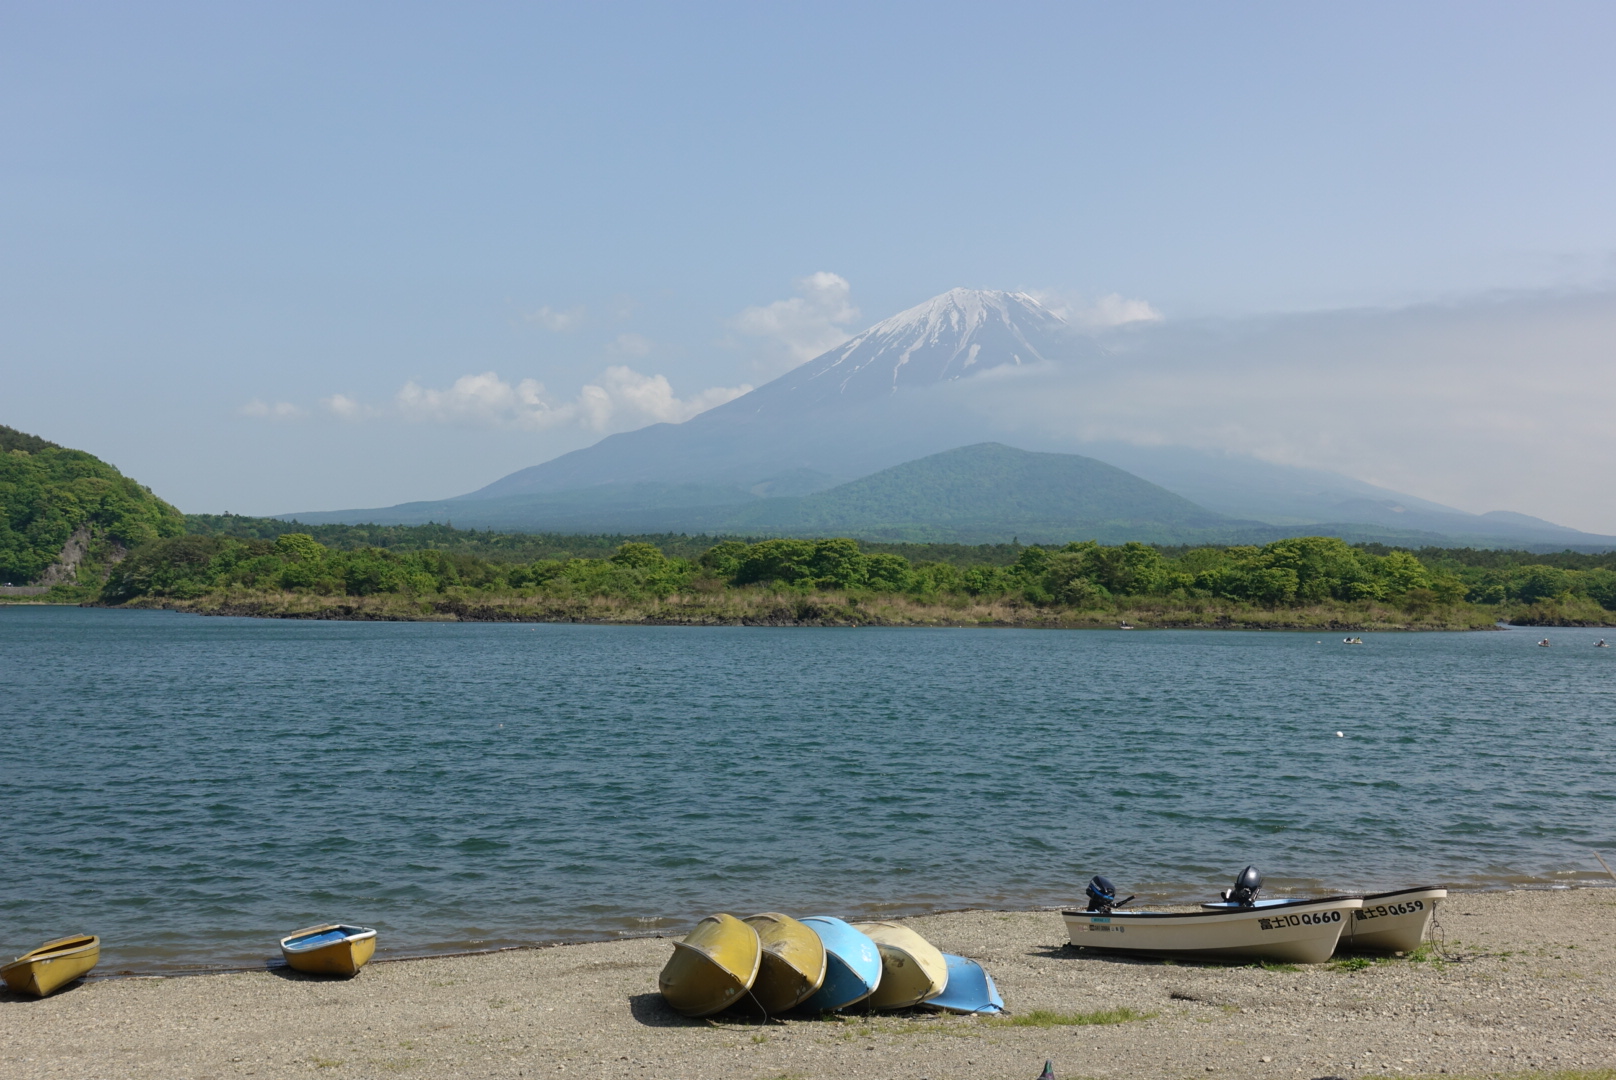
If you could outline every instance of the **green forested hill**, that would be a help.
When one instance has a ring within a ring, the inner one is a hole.
[[[146,488],[90,454],[63,447],[0,424],[0,584],[35,583],[59,557],[76,532],[87,541],[77,574],[85,584],[98,584],[102,571],[117,552],[185,531],[181,514]]]
[[[1110,542],[1133,540],[1164,542],[1225,539],[1249,524],[1229,520],[1121,469],[1081,455],[1029,452],[994,443],[983,443],[931,455],[807,497],[770,499],[745,508],[723,522],[726,531],[799,535],[852,535],[879,540],[999,543],[1015,539],[1043,541],[1093,537]]]

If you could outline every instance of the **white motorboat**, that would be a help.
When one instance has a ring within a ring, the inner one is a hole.
[[[1344,951],[1411,952],[1421,944],[1435,911],[1437,902],[1447,896],[1447,890],[1430,886],[1418,886],[1405,889],[1362,896],[1363,904],[1343,928],[1337,945]],[[1238,910],[1239,904],[1230,900],[1201,904],[1203,910],[1224,911]],[[1271,910],[1274,906],[1294,902],[1273,899],[1253,900],[1249,906],[1255,910]]]
[[[1447,897],[1447,889],[1422,886],[1364,896],[1362,907],[1355,912],[1351,922],[1342,932],[1340,948],[1356,951],[1412,952],[1422,944],[1439,901]]]
[[[1212,960],[1252,959],[1296,963],[1322,963],[1334,953],[1341,934],[1363,903],[1361,896],[1338,896],[1293,900],[1256,900],[1262,877],[1249,867],[1230,894],[1230,902],[1190,912],[1123,911],[1109,882],[1099,876],[1089,884],[1090,909],[1062,913],[1072,944],[1088,949]]]

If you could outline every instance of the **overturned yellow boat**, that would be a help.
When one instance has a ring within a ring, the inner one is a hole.
[[[684,940],[674,943],[674,952],[659,976],[659,990],[672,1008],[688,1016],[699,1017],[719,1012],[744,998],[757,978],[761,962],[762,950],[759,934],[753,927],[729,914],[719,914],[702,919]]]
[[[9,987],[18,992],[43,997],[91,971],[99,961],[99,940],[97,936],[79,934],[52,940],[24,954],[0,968],[0,976]]]
[[[326,924],[297,930],[280,941],[283,956],[290,968],[307,973],[353,977],[370,960],[375,951],[377,934],[375,929],[346,924]]]
[[[943,993],[948,983],[947,961],[938,949],[908,927],[889,922],[855,923],[855,928],[871,938],[879,948],[882,964],[880,982],[866,1002],[876,1009],[898,1009],[920,1004]]]
[[[755,929],[760,939],[761,955],[759,971],[751,989],[753,999],[766,1013],[773,1014],[784,1012],[800,1004],[817,991],[825,981],[828,961],[825,946],[813,929],[800,921],[779,913],[762,913],[743,920]]]

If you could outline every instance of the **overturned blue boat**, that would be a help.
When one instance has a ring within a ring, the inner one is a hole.
[[[811,1010],[837,1010],[859,1002],[870,996],[879,984],[882,970],[882,961],[878,948],[873,940],[841,919],[829,916],[812,916],[799,920],[812,929],[824,945],[827,956],[825,979],[820,988],[802,1003],[802,1007]]]
[[[925,1004],[953,1013],[968,1014],[987,1014],[1003,1012],[1005,1008],[1003,1000],[990,976],[978,962],[957,955],[944,953],[948,974],[947,983],[943,993],[928,1000]]]

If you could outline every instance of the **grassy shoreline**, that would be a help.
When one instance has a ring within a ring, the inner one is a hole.
[[[1144,601],[1103,609],[1045,608],[1006,598],[953,598],[926,600],[903,595],[864,595],[830,591],[804,593],[753,590],[679,594],[661,600],[487,593],[469,589],[422,595],[331,596],[306,593],[226,590],[191,599],[139,597],[118,607],[180,611],[202,615],[352,621],[434,621],[584,623],[614,625],[885,627],[990,627],[1044,629],[1113,629],[1125,622],[1139,629],[1261,629],[1305,631],[1495,630],[1501,613],[1495,608],[1460,603],[1411,612],[1381,603],[1336,603],[1268,609],[1234,603],[1205,602],[1189,605]],[[1537,623],[1533,625],[1588,625],[1588,623]]]

